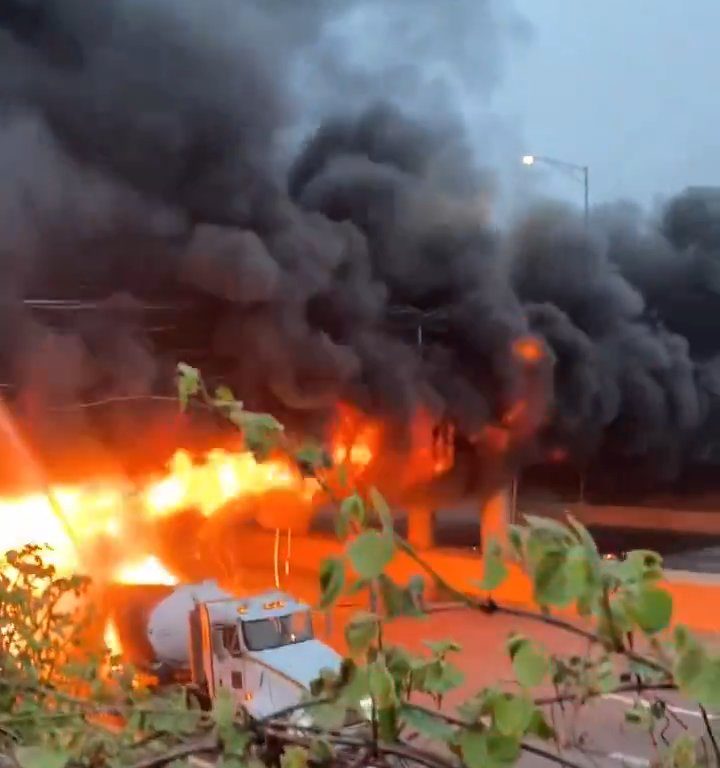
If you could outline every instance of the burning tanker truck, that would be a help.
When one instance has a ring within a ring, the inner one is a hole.
[[[311,608],[280,591],[271,591],[238,598],[222,590],[214,580],[200,583],[174,587],[116,586],[110,597],[114,605],[113,616],[123,649],[123,658],[143,672],[152,674],[159,686],[182,683],[203,708],[209,708],[221,691],[229,692],[238,711],[256,719],[264,718],[301,702],[309,693],[311,683],[325,670],[336,672],[340,670],[341,656],[314,636]],[[358,713],[348,713],[347,725],[360,725],[367,720],[371,705],[369,700]],[[292,715],[299,725],[311,724],[309,713],[298,710]]]

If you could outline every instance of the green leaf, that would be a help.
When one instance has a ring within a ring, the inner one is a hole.
[[[694,768],[698,763],[697,747],[693,738],[688,735],[684,734],[676,739],[671,746],[668,756],[670,760],[665,759],[665,765],[669,762],[670,768]]]
[[[375,661],[369,667],[368,678],[370,693],[378,708],[385,708],[394,703],[396,699],[395,692],[395,682],[390,672],[382,661]]]
[[[696,642],[692,642],[683,646],[675,661],[674,676],[680,688],[689,694],[692,695],[695,690],[699,688],[699,684],[705,671],[708,660],[705,650]]]
[[[526,514],[524,517],[526,522],[532,531],[549,534],[554,538],[567,541],[571,541],[571,532],[567,526],[553,519]]]
[[[346,718],[346,713],[344,708],[339,706],[335,703],[329,703],[312,707],[312,718],[314,725],[325,731],[331,731],[341,728]]]
[[[652,717],[650,709],[640,704],[639,704],[625,711],[624,716],[626,722],[632,725],[643,728],[650,728],[652,725]]]
[[[656,581],[662,578],[663,573],[662,568],[662,558],[658,553],[648,550],[635,550],[628,552],[624,560],[617,564],[616,572],[622,582],[626,584],[633,584],[645,581],[646,582]]]
[[[608,693],[616,689],[620,684],[620,680],[615,669],[611,658],[606,656],[594,665],[594,676],[597,689],[602,693]]]
[[[353,596],[368,588],[372,582],[371,580],[363,579],[359,579],[349,584],[346,590],[346,596]]]
[[[590,556],[594,556],[599,558],[599,553],[595,542],[587,528],[572,515],[568,515],[568,523],[570,527],[575,533],[579,542],[583,545],[586,553]]]
[[[401,708],[400,715],[405,724],[419,733],[432,739],[446,742],[453,738],[455,733],[454,729],[445,721],[440,717],[436,717],[430,712],[424,710],[416,709],[410,706],[405,706]]]
[[[462,651],[462,646],[451,640],[443,639],[444,640],[430,641],[423,641],[423,644],[431,650],[434,656],[439,658],[443,658],[450,652],[456,653]]]
[[[232,391],[229,387],[225,386],[220,386],[216,388],[215,395],[215,399],[218,404],[236,403],[235,397]]]
[[[306,768],[308,761],[308,756],[307,751],[304,747],[294,746],[286,746],[280,759],[281,768]]]
[[[309,756],[313,763],[328,764],[332,762],[334,753],[331,745],[325,739],[318,738],[313,741],[310,747]]]
[[[545,741],[555,738],[555,731],[547,721],[543,713],[540,709],[535,709],[531,718],[530,722],[527,727],[527,733]]]
[[[358,612],[350,619],[345,628],[345,638],[350,651],[355,654],[362,653],[378,638],[379,618],[376,614],[363,612]]]
[[[344,561],[338,558],[331,557],[324,560],[321,565],[319,576],[321,591],[320,609],[327,609],[333,605],[341,594],[345,583],[345,566]]]
[[[362,528],[365,521],[365,506],[361,497],[357,494],[353,494],[342,501],[336,523],[336,531],[338,538],[343,539],[347,536],[351,529],[353,522]]]
[[[251,734],[247,731],[241,730],[233,725],[223,728],[218,727],[222,734],[223,748],[226,755],[233,755],[243,757],[251,740]]]
[[[390,508],[385,499],[375,487],[372,487],[369,492],[369,497],[371,504],[381,523],[384,531],[389,534],[394,531],[393,517]]]
[[[531,642],[525,641],[517,650],[512,659],[512,663],[516,678],[519,683],[526,687],[533,687],[539,685],[545,677],[549,669],[549,663],[547,657],[540,651],[535,648]]]
[[[523,696],[516,696],[509,694],[503,694],[494,700],[494,711],[496,727],[501,734],[511,736],[522,736],[530,723],[534,712],[534,705],[529,699]]]
[[[582,545],[575,545],[568,550],[564,567],[568,590],[568,595],[573,599],[579,599],[585,596],[592,587],[594,582],[599,584],[599,579],[594,579],[593,568],[586,550]]]
[[[465,679],[463,672],[455,665],[439,659],[425,665],[421,672],[418,686],[418,689],[436,695],[443,695],[457,688],[462,685]]]
[[[423,612],[419,606],[422,595],[423,583],[421,578],[419,583],[411,581],[408,587],[404,588],[397,584],[385,574],[381,574],[378,579],[380,591],[386,613],[389,618],[404,616],[422,616]]]
[[[565,607],[573,600],[574,595],[569,583],[565,569],[566,559],[566,554],[563,552],[547,551],[539,562],[533,574],[535,597],[539,605]]]
[[[232,726],[235,716],[235,704],[231,693],[225,689],[220,689],[217,694],[213,703],[213,718],[218,727],[221,731]]]
[[[330,468],[332,463],[330,457],[327,453],[322,445],[311,442],[306,442],[295,454],[295,460],[304,476],[308,477],[312,477],[320,470]]]
[[[475,729],[468,729],[461,734],[459,741],[463,762],[469,768],[486,768],[487,764],[487,750],[486,735],[483,731]]]
[[[372,579],[378,577],[393,558],[394,552],[394,541],[388,534],[375,531],[366,531],[353,540],[348,547],[347,552],[354,568],[360,577]]]
[[[65,752],[54,748],[35,746],[20,746],[15,748],[15,756],[18,763],[22,768],[64,768],[71,756]]]
[[[517,559],[522,560],[523,556],[524,540],[522,527],[515,525],[510,525],[508,532],[508,541]]]
[[[491,591],[495,589],[502,584],[507,577],[508,571],[504,561],[502,548],[498,541],[491,539],[483,556],[483,580],[477,583],[480,589]]]
[[[463,762],[469,768],[494,768],[498,766],[507,766],[513,764],[518,758],[520,751],[519,741],[513,738],[494,733],[490,733],[477,729],[469,729],[462,734],[459,741]]]
[[[240,405],[232,408],[225,413],[226,417],[242,431],[245,446],[260,460],[264,460],[277,445],[279,438],[284,431],[284,427],[271,414],[246,412]]]
[[[394,703],[385,707],[379,707],[377,711],[378,732],[381,741],[388,743],[397,742],[398,728],[398,710]]]
[[[200,392],[201,388],[201,378],[199,370],[183,363],[179,363],[177,367],[177,373],[178,395],[182,409],[186,410],[189,400]]]
[[[695,695],[700,704],[711,710],[716,710],[720,709],[720,658],[714,658],[705,662],[702,673],[700,678],[693,687]]]
[[[504,765],[514,764],[517,760],[520,754],[520,744],[518,739],[500,734],[489,733],[487,741],[488,758],[491,764]]]
[[[668,627],[671,621],[673,606],[671,595],[665,590],[657,587],[646,587],[641,588],[633,597],[629,607],[635,619],[642,630],[648,634],[654,634]]]

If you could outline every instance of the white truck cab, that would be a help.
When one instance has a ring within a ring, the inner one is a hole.
[[[230,692],[239,708],[245,709],[252,717],[261,718],[299,702],[323,669],[339,671],[341,656],[314,636],[311,609],[283,592],[268,592],[247,598],[216,599],[197,603],[189,615],[191,680],[213,700],[222,688]]]

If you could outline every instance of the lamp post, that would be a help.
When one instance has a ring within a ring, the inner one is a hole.
[[[584,188],[584,215],[585,225],[587,226],[589,222],[589,166],[577,164],[549,157],[527,154],[522,157],[522,165],[532,166],[538,163],[542,163],[558,169],[577,179],[580,173]]]

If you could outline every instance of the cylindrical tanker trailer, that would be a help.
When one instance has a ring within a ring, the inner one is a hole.
[[[160,683],[188,680],[190,672],[190,615],[196,605],[209,601],[232,600],[233,596],[221,589],[215,581],[208,581],[174,587],[161,585],[112,585],[108,594],[112,617],[122,648],[123,659],[142,671],[154,674]]]

